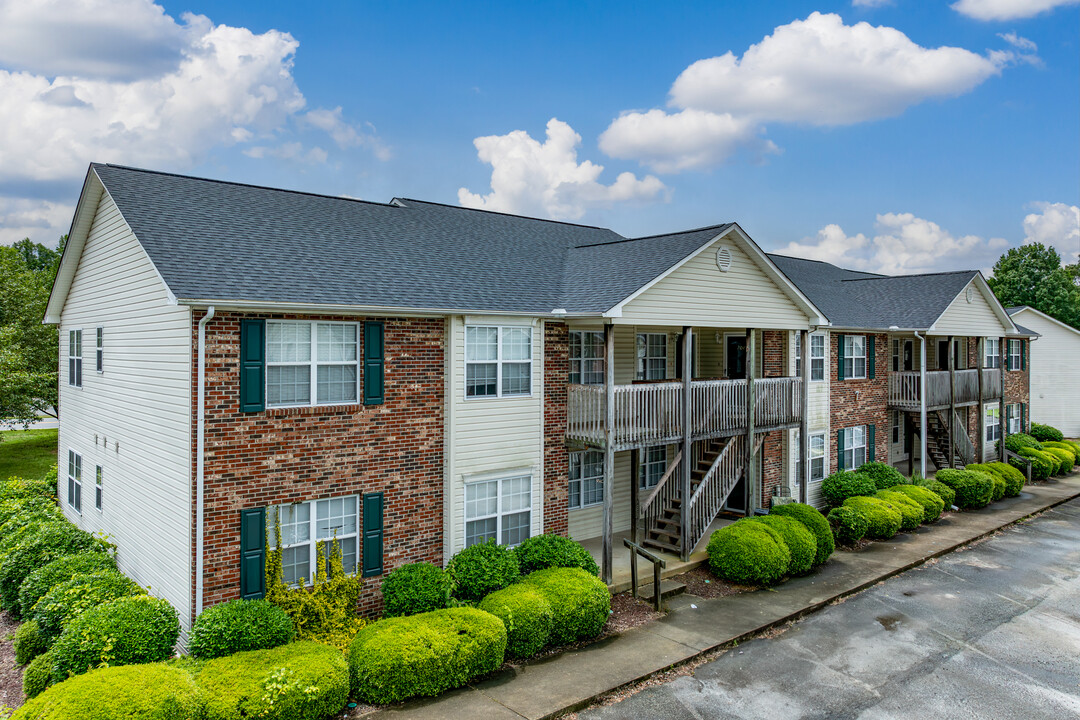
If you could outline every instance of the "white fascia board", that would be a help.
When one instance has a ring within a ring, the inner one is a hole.
[[[93,219],[93,215],[100,200],[104,188],[91,165],[87,171],[68,233],[68,237],[51,290],[42,324],[59,324],[63,308]]]
[[[968,282],[946,306],[927,330],[927,333],[934,333],[937,323],[948,310],[966,291],[973,283],[977,286],[998,318],[1002,323],[1006,335],[1022,334],[1018,330],[1005,309],[991,289],[980,271],[976,271],[976,275]]]

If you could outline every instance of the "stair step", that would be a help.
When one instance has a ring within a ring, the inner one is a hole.
[[[661,596],[662,600],[682,594],[686,591],[686,584],[670,580],[661,580],[660,586]],[[654,596],[654,586],[651,582],[646,585],[639,586],[638,591],[638,597],[645,600],[652,600]]]
[[[644,546],[651,547],[675,554],[680,553],[680,548],[676,545],[662,541],[646,538],[642,543]]]
[[[648,534],[651,536],[661,536],[675,539],[673,540],[678,541],[680,534],[678,530],[671,530],[655,528],[650,530]],[[661,537],[656,539],[662,539]]]

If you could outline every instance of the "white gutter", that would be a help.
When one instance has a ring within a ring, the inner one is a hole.
[[[205,415],[205,326],[214,317],[215,307],[211,305],[198,325],[197,374],[197,401],[196,470],[196,556],[195,611],[197,616],[202,613],[204,589],[203,569],[204,565],[204,429]]]
[[[359,305],[346,305],[319,303],[304,303],[269,301],[255,301],[218,299],[178,298],[177,304],[183,306],[203,307],[210,306],[220,306],[225,310],[320,314],[365,315],[386,315],[398,317],[439,317],[452,315],[507,316],[543,318],[549,318],[553,315],[561,319],[592,318],[598,319],[604,317],[601,311],[561,312],[557,309],[550,312],[520,311],[508,311],[489,309],[439,308],[408,308],[397,306]]]
[[[927,424],[926,393],[926,338],[922,336],[916,331],[913,335],[920,340],[920,476],[925,479],[926,475],[926,446]]]

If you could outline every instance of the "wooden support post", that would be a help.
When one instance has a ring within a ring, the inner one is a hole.
[[[681,358],[683,389],[683,421],[681,490],[680,519],[680,554],[683,561],[687,561],[693,549],[690,545],[690,512],[692,455],[691,451],[692,441],[692,386],[693,328],[686,325],[683,329],[682,354]],[[655,587],[656,592],[659,593],[659,587]]]
[[[920,474],[922,478],[926,478],[927,432],[927,378],[926,369],[927,357],[925,336],[920,336],[920,384],[919,388],[920,402]]]
[[[631,451],[631,542],[638,544],[638,529],[641,512],[639,497],[640,469],[640,449],[636,448]]]
[[[949,468],[955,468],[955,445],[954,443],[953,418],[955,411],[955,354],[954,345],[955,341],[954,336],[948,336],[947,365],[949,372],[949,380],[950,384],[949,393],[949,411],[947,420],[948,454],[948,460]]]
[[[979,463],[985,463],[985,432],[984,428],[985,414],[983,407],[984,391],[984,381],[983,376],[985,352],[985,337],[979,337],[976,341],[977,363],[976,363],[978,379],[977,430],[978,434],[977,445],[977,456]]]
[[[614,466],[614,427],[615,423],[614,390],[614,326],[608,323],[604,328],[605,352],[605,437],[603,477],[602,554],[602,578],[605,583],[611,585],[613,576],[613,554]]]
[[[744,471],[746,503],[746,512],[748,516],[753,516],[757,508],[757,481],[754,471],[755,408],[756,404],[755,399],[755,337],[753,328],[747,328],[746,333],[746,359],[745,363],[747,390],[746,394],[747,402],[746,420],[747,426],[747,453],[746,466]]]
[[[1006,338],[999,338],[999,361],[1000,383],[1001,389],[999,399],[999,443],[998,460],[1005,461],[1004,445],[1008,432],[1008,425],[1006,421],[1005,403],[1006,387],[1005,383],[1006,377],[1006,363],[1008,348]],[[1028,466],[1030,476],[1030,462]]]
[[[801,351],[801,373],[802,377],[800,419],[800,439],[798,451],[801,459],[802,477],[799,478],[799,501],[805,504],[808,500],[808,487],[811,475],[809,452],[808,423],[808,406],[809,394],[811,355],[809,343],[809,332],[801,329],[800,333]]]

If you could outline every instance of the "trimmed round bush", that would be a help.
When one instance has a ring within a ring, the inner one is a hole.
[[[188,649],[193,658],[210,659],[241,652],[274,648],[291,642],[295,634],[293,622],[283,609],[266,600],[249,600],[237,599],[207,608],[196,618],[188,639]]]
[[[1063,474],[1072,470],[1076,460],[1076,456],[1066,450],[1055,447],[1044,447],[1044,452],[1054,455],[1059,460],[1059,465],[1058,474]]]
[[[34,511],[27,514],[19,514],[9,519],[0,529],[0,563],[14,550],[33,537],[44,527],[51,525],[71,525],[65,519],[56,517],[50,514]]]
[[[533,572],[524,578],[523,583],[535,589],[548,601],[553,613],[553,621],[550,641],[554,646],[594,637],[600,633],[610,614],[611,595],[605,583],[581,568],[550,568]]]
[[[1064,436],[1062,432],[1056,428],[1048,425],[1044,425],[1036,423],[1030,423],[1029,435],[1039,442],[1053,441],[1054,442],[1060,442],[1064,440]]]
[[[33,698],[43,692],[52,684],[53,664],[53,656],[51,650],[43,653],[34,658],[23,672],[22,685],[23,691],[27,698]]]
[[[770,585],[779,581],[787,574],[792,557],[790,549],[776,530],[765,524],[741,520],[715,531],[710,538],[707,548],[710,569],[716,576],[738,584],[751,585]]]
[[[1056,473],[1059,463],[1057,458],[1043,451],[1028,447],[1022,447],[1016,452],[1022,457],[1029,459],[1032,464],[1032,480],[1039,481],[1045,480]]]
[[[547,645],[551,635],[554,615],[551,605],[538,588],[526,583],[519,583],[488,595],[479,605],[479,609],[492,614],[502,620],[507,632],[506,656],[516,658],[526,658],[534,655]]]
[[[452,582],[450,576],[441,568],[427,562],[418,562],[400,566],[389,573],[382,581],[382,592],[384,604],[384,616],[389,617],[418,614],[449,607]]]
[[[89,609],[119,598],[145,594],[145,590],[117,570],[107,569],[100,572],[76,575],[70,579],[55,586],[36,603],[34,611],[34,618],[39,624],[44,635],[51,640],[59,636],[66,625],[81,614]]]
[[[943,512],[952,508],[955,504],[955,491],[948,486],[933,478],[919,480],[916,484],[920,487],[923,487],[933,492],[941,498],[944,504],[944,508]]]
[[[858,468],[857,472],[873,479],[876,487],[879,490],[887,489],[893,486],[908,483],[908,480],[897,470],[889,464],[882,462],[870,461],[865,463]]]
[[[841,506],[830,510],[827,519],[835,536],[837,543],[848,546],[853,545],[865,536],[868,528],[868,522],[865,516],[853,507]]]
[[[33,536],[26,538],[6,555],[0,565],[0,605],[14,614],[18,614],[18,595],[19,587],[31,572],[51,562],[60,556],[78,554],[91,548],[95,542],[93,536],[69,523],[55,523],[42,526]]]
[[[246,651],[208,661],[198,669],[195,676],[198,686],[204,693],[207,720],[242,720],[246,718],[262,718],[266,720],[292,720],[328,718],[337,714],[346,706],[349,690],[349,669],[342,652],[331,646],[309,641],[302,641],[269,649]]]
[[[991,501],[993,492],[993,482],[991,477],[985,473],[970,470],[943,469],[936,472],[936,478],[942,483],[953,489],[956,493],[954,504],[961,509],[978,508],[985,506]]]
[[[9,498],[0,500],[0,529],[18,516],[35,516],[49,517],[58,521],[63,520],[63,513],[56,504],[55,499],[38,497],[33,497],[28,499],[18,498]]]
[[[567,537],[547,533],[527,538],[513,550],[518,558],[521,573],[525,575],[538,570],[554,567],[578,567],[595,576],[599,574],[599,567],[588,551],[579,543]]]
[[[508,635],[502,621],[493,615],[475,608],[462,607],[445,609],[417,615],[385,619],[366,626],[352,640],[347,654],[352,695],[368,703],[391,703],[417,696],[434,696],[467,683],[477,677],[494,671],[503,663]]]
[[[904,494],[886,490],[882,490],[875,493],[874,497],[885,501],[891,504],[895,510],[901,514],[901,524],[900,529],[904,531],[911,531],[917,529],[924,520],[924,512],[921,504]]]
[[[463,601],[473,603],[479,602],[487,594],[506,587],[516,581],[520,575],[520,571],[517,556],[513,550],[505,545],[500,545],[492,539],[466,548],[454,555],[446,569],[453,582],[453,597]]]
[[[59,558],[44,566],[33,571],[21,585],[19,591],[19,605],[23,617],[32,617],[34,605],[55,586],[70,579],[76,575],[116,569],[116,561],[111,554],[104,552],[88,552],[75,555],[67,555]]]
[[[1074,466],[1078,460],[1080,462],[1080,445],[1067,441],[1046,441],[1042,443],[1044,449],[1057,448],[1068,452],[1074,457]]]
[[[815,538],[806,527],[796,520],[780,515],[766,515],[755,518],[751,521],[765,524],[778,532],[787,546],[791,555],[791,560],[788,566],[788,575],[800,575],[808,573],[812,569],[817,551],[817,544]]]
[[[877,489],[874,480],[868,476],[855,471],[838,471],[825,478],[822,482],[821,491],[828,501],[834,505],[841,505],[848,497],[863,496],[871,496]]]
[[[192,720],[203,717],[202,696],[191,675],[180,668],[159,664],[141,666],[101,668],[59,684],[24,705],[13,715],[13,720]]]
[[[1014,497],[1019,495],[1025,483],[1026,479],[1023,473],[1010,465],[1000,462],[987,463],[986,466],[995,470],[1004,481],[1006,485],[1005,492],[1005,497]]]
[[[899,531],[902,521],[902,516],[889,502],[875,497],[852,497],[844,502],[844,506],[852,508],[864,516],[867,522],[866,538],[883,540],[891,538]]]
[[[890,490],[904,495],[916,502],[922,507],[924,515],[924,522],[931,523],[939,519],[944,507],[944,502],[940,496],[926,488],[913,485],[896,485]]]
[[[1019,453],[1022,448],[1026,448],[1041,449],[1041,443],[1033,437],[1024,433],[1016,433],[1007,435],[1005,442],[1005,447],[1015,453]]]
[[[15,655],[15,660],[18,665],[25,665],[48,649],[48,644],[43,636],[37,623],[33,621],[29,621],[20,625],[14,634],[13,647]]]
[[[52,648],[54,664],[53,679],[59,683],[71,676],[81,674],[96,667],[126,665],[162,661],[170,657],[179,634],[179,622],[176,610],[165,600],[144,595],[118,599],[89,609],[70,622]]]
[[[828,520],[818,509],[810,505],[799,503],[789,503],[782,505],[774,505],[770,510],[770,515],[780,515],[792,518],[802,523],[811,533],[814,537],[817,547],[814,565],[820,565],[826,562],[835,549],[834,536]]]

